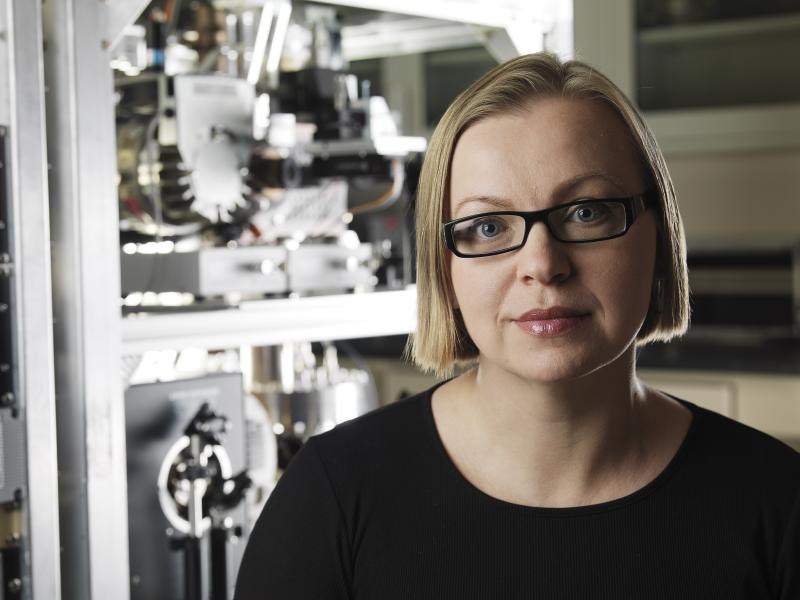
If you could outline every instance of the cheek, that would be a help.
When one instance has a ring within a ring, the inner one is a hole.
[[[452,297],[452,303],[454,308],[464,309],[465,305],[469,307],[469,294],[471,285],[468,283],[475,275],[464,262],[453,257],[450,262],[450,277]]]
[[[452,258],[450,265],[450,278],[453,295],[453,307],[461,310],[465,320],[469,320],[471,316],[477,313],[483,317],[487,311],[496,310],[499,304],[499,295],[503,286],[497,272],[487,265],[481,264],[481,259],[464,259]]]
[[[630,239],[631,243],[603,261],[603,267],[596,269],[594,278],[597,283],[594,287],[598,292],[608,318],[614,322],[639,321],[643,320],[649,307],[654,270],[655,254],[655,241],[648,236],[639,236],[644,239]]]

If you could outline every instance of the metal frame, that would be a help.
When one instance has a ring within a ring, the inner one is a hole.
[[[0,59],[9,58],[0,64],[0,70],[6,71],[8,95],[7,116],[10,138],[11,233],[13,253],[16,259],[14,298],[16,323],[17,365],[20,415],[25,427],[25,458],[27,465],[27,494],[23,504],[27,513],[28,557],[29,578],[23,574],[23,593],[28,599],[61,599],[60,578],[60,545],[58,525],[58,504],[55,406],[49,232],[42,55],[41,2],[30,0],[0,0],[0,30],[4,31],[8,50],[0,53]]]
[[[494,33],[504,31],[469,24],[448,22],[416,17],[406,17],[392,20],[378,20],[357,25],[344,26],[342,30],[342,47],[344,55],[350,61],[429,52],[444,49],[474,46],[484,42],[482,38],[489,38]]]
[[[139,16],[151,0],[104,0],[106,7],[98,11],[102,28],[101,44],[103,49],[107,49],[112,48],[121,40],[123,32],[126,26],[132,24]]]
[[[0,125],[10,125],[10,80],[9,80],[11,69],[9,59],[8,44],[9,46],[9,35],[7,23],[11,21],[10,4],[9,0],[4,0],[0,5],[0,65],[3,65],[0,69]]]
[[[113,16],[135,4],[130,2],[99,2],[95,0],[61,0],[44,4],[45,77],[48,87],[46,102],[50,170],[55,354],[58,396],[58,446],[61,497],[62,583],[64,597],[77,600],[127,600],[129,593],[124,401],[120,374],[121,354],[118,222],[113,84],[109,52],[115,29],[123,25]],[[123,11],[129,17],[135,16],[135,11]]]
[[[407,290],[270,300],[246,303],[236,309],[166,315],[162,314],[146,314],[122,319],[123,351],[124,355],[139,354],[149,350],[195,348],[215,349],[226,348],[237,348],[242,345],[265,346],[295,341],[318,341],[403,334],[413,331],[416,324],[416,289],[410,286]]]
[[[372,28],[394,27],[405,28],[403,21],[383,23],[362,28],[365,35],[359,36],[359,28],[349,28],[354,35],[352,40],[343,40],[344,49],[351,59],[384,56],[390,51],[420,52],[442,47],[448,37],[452,48],[468,45],[470,38],[474,41],[481,40],[498,61],[502,62],[521,54],[548,49],[565,59],[572,58],[572,3],[561,0],[505,0],[491,3],[473,0],[316,0],[320,3],[360,8],[441,21],[438,25],[432,24],[425,30],[410,35],[405,33],[401,42],[387,44],[381,35],[373,35]],[[474,26],[459,29],[458,24]],[[487,31],[483,29],[492,27],[495,31]]]
[[[549,14],[548,9],[552,3],[548,0],[506,0],[502,2],[484,2],[464,0],[316,0],[318,3],[352,7],[449,21],[496,27],[502,27],[531,15],[543,16]]]

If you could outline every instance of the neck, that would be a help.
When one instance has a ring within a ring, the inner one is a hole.
[[[510,489],[531,491],[532,497],[521,499],[541,506],[576,505],[593,503],[625,486],[626,473],[634,473],[643,456],[640,416],[640,407],[644,393],[634,374],[634,346],[613,362],[588,375],[575,379],[550,383],[525,380],[486,362],[480,362],[478,368],[466,375],[467,394],[477,436],[489,464],[494,465],[501,486],[506,482]]]

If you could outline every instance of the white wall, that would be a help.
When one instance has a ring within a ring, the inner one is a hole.
[[[667,155],[667,161],[677,192],[688,241],[725,240],[742,241],[785,238],[800,240],[800,149],[774,151]]]

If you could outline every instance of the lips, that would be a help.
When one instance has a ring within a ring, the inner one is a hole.
[[[578,309],[558,306],[554,306],[546,309],[533,309],[526,312],[514,320],[519,321],[533,321],[580,317],[588,315],[588,311],[582,311]]]
[[[514,320],[515,324],[527,333],[532,335],[549,337],[561,335],[583,323],[590,313],[578,309],[556,306],[544,309],[534,309],[524,313]]]

